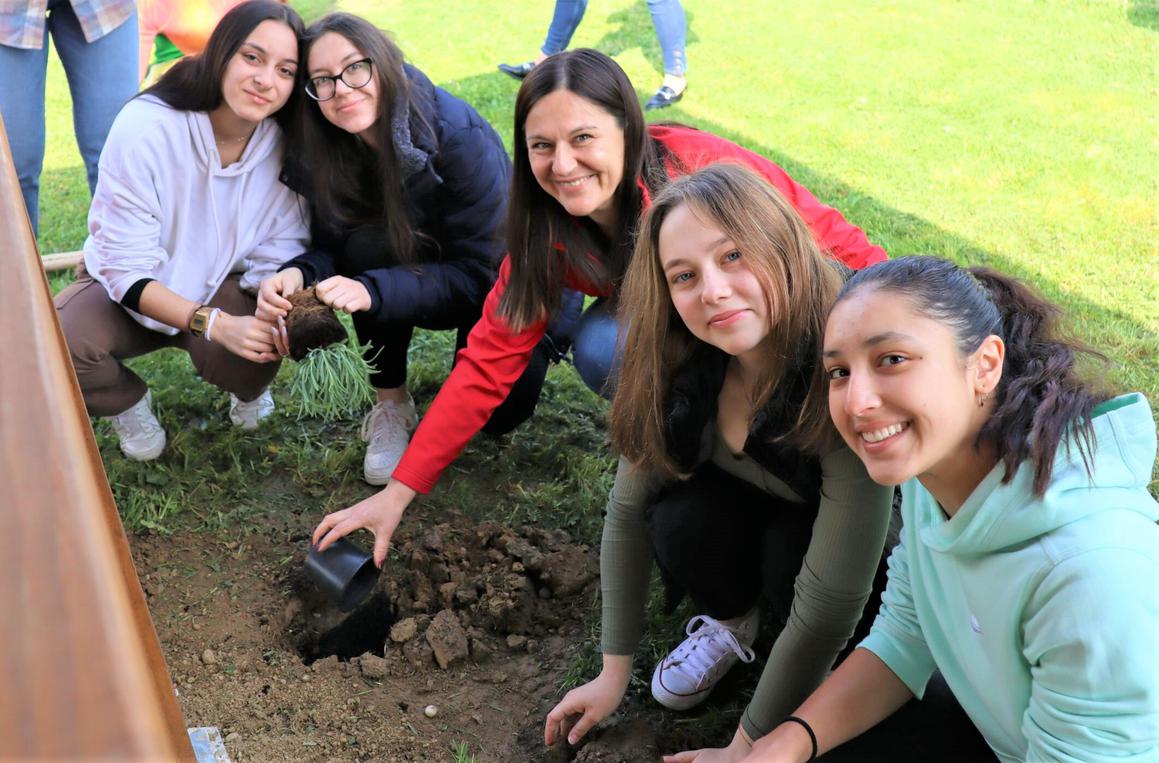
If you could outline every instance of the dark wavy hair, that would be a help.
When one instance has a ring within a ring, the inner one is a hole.
[[[223,104],[222,81],[230,61],[252,31],[262,22],[270,20],[286,24],[294,33],[299,43],[299,71],[288,101],[274,116],[280,127],[287,128],[293,112],[304,67],[301,45],[304,29],[302,20],[296,11],[287,5],[269,0],[251,0],[236,6],[224,14],[213,31],[204,50],[200,54],[180,60],[160,78],[158,82],[138,95],[154,95],[174,109],[185,111],[211,111]]]
[[[550,56],[531,70],[518,91],[514,112],[513,171],[506,229],[511,261],[511,277],[500,303],[500,314],[518,330],[554,311],[559,305],[566,272],[573,272],[593,285],[612,285],[621,278],[634,245],[634,234],[643,203],[637,181],[642,178],[651,190],[664,181],[657,149],[650,138],[638,98],[626,74],[613,59],[598,51],[581,48]],[[614,117],[624,134],[625,153],[622,180],[613,197],[618,228],[607,242],[593,223],[574,218],[539,185],[532,170],[526,143],[525,123],[533,107],[544,97],[558,90],[567,90],[595,104]]]
[[[1106,362],[1106,357],[1076,340],[1062,334],[1059,325],[1062,309],[1038,295],[1019,280],[985,267],[962,268],[947,260],[929,256],[910,256],[879,263],[856,273],[838,295],[837,303],[868,287],[904,296],[920,314],[949,328],[963,357],[973,353],[988,336],[995,335],[1005,342],[1006,354],[992,412],[977,435],[975,446],[990,445],[1005,468],[1004,484],[1012,480],[1019,465],[1029,459],[1032,465],[1034,494],[1041,497],[1050,483],[1056,452],[1072,430],[1077,447],[1089,473],[1094,443],[1091,411],[1110,396],[1080,374],[1076,364],[1082,354]]]
[[[331,13],[311,25],[305,32],[302,70],[307,71],[310,48],[327,33],[339,34],[371,61],[378,92],[378,117],[374,124],[375,146],[373,150],[360,138],[332,124],[322,113],[317,103],[304,98],[299,102],[290,132],[289,155],[304,167],[311,184],[306,193],[310,201],[314,223],[337,236],[359,225],[380,224],[385,226],[388,245],[398,262],[405,264],[413,262],[417,236],[406,200],[405,183],[392,132],[392,122],[397,104],[407,104],[410,129],[430,132],[431,128],[421,117],[421,111],[410,107],[415,94],[404,71],[404,54],[388,35],[363,18],[347,13]]]

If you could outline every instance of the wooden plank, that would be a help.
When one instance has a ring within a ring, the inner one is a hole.
[[[6,276],[0,283],[0,335],[4,348],[0,366],[0,498],[0,666],[0,760],[43,761],[54,760],[196,761],[191,747],[79,391],[26,214],[3,127],[0,122],[0,251]]]
[[[77,251],[42,255],[41,260],[43,267],[46,272],[65,270],[74,267],[83,261],[83,252]]]

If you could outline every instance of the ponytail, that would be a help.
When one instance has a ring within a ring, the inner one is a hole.
[[[1041,497],[1050,481],[1055,455],[1072,428],[1078,450],[1089,473],[1094,440],[1091,411],[1107,397],[1095,392],[1079,374],[1076,366],[1079,355],[1087,354],[1105,361],[1105,356],[1071,338],[1065,338],[1059,330],[1060,308],[1037,295],[1022,283],[989,268],[977,267],[968,270],[988,291],[1001,316],[1002,326],[999,335],[1006,344],[1006,358],[993,412],[980,431],[977,441],[991,443],[1006,469],[1006,482],[1011,479],[1020,462],[1029,459],[1033,466],[1033,491]]]

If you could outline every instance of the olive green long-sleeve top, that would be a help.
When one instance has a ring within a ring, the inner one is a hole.
[[[822,479],[818,513],[803,563],[795,582],[795,592],[788,621],[772,647],[753,698],[740,722],[753,740],[769,732],[822,682],[859,621],[883,550],[891,510],[892,488],[877,485],[869,478],[861,461],[844,445],[820,459]],[[611,655],[633,655],[641,637],[647,591],[653,557],[645,523],[646,501],[660,483],[652,476],[641,473],[621,458],[608,502],[601,547],[602,651]],[[781,499],[805,505],[802,497],[747,455],[734,456],[714,429],[711,461],[723,470]]]

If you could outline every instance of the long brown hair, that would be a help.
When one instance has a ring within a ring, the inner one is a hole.
[[[361,224],[383,224],[392,253],[400,264],[413,262],[416,237],[406,199],[405,180],[392,135],[392,122],[397,104],[410,104],[415,97],[404,70],[404,55],[397,45],[383,32],[364,19],[348,13],[331,13],[311,25],[305,32],[302,70],[307,71],[310,48],[326,33],[335,33],[343,37],[371,61],[378,92],[378,117],[372,128],[375,132],[375,148],[372,152],[361,139],[332,124],[322,113],[317,103],[305,98],[300,101],[290,138],[290,156],[301,162],[312,182],[308,192],[314,222],[338,236]],[[411,127],[429,128],[422,119],[411,119]]]
[[[792,360],[804,360],[804,367],[813,368],[826,316],[843,282],[838,266],[821,253],[808,227],[781,194],[754,172],[738,165],[716,164],[672,181],[656,198],[641,222],[636,249],[627,270],[621,292],[620,325],[626,327],[618,385],[610,413],[610,433],[613,445],[624,457],[650,471],[673,476],[681,473],[666,440],[667,403],[675,373],[692,360],[704,343],[693,336],[675,310],[660,260],[659,231],[670,213],[684,203],[705,220],[712,221],[732,241],[763,288],[771,319],[770,332],[777,355],[773,374],[759,385],[752,405],[755,412],[770,398]],[[824,374],[810,372],[808,393],[786,441],[802,451],[819,454],[837,440],[828,412]],[[798,358],[799,353],[812,353],[808,358]]]
[[[643,202],[637,183],[642,177],[650,189],[662,173],[637,96],[626,74],[613,59],[598,51],[580,48],[551,56],[533,68],[518,91],[514,114],[513,172],[506,231],[511,261],[511,277],[500,303],[500,313],[517,331],[553,312],[558,307],[566,273],[573,272],[592,285],[614,285],[621,277],[634,244],[634,232]],[[542,98],[558,90],[567,90],[593,103],[614,117],[624,132],[625,153],[622,180],[613,197],[618,228],[607,242],[592,222],[574,219],[540,186],[533,173],[526,144],[525,124],[531,110]]]
[[[962,358],[971,355],[989,335],[1003,339],[1006,351],[993,409],[977,436],[975,447],[988,443],[1005,467],[1004,484],[1013,479],[1021,462],[1030,460],[1035,495],[1042,496],[1050,482],[1057,449],[1073,431],[1077,449],[1089,472],[1094,444],[1092,410],[1110,396],[1082,375],[1077,362],[1082,355],[1106,361],[1104,356],[1060,331],[1061,308],[1039,296],[1019,280],[985,267],[963,268],[941,257],[913,256],[876,264],[852,276],[836,300],[841,302],[862,289],[877,289],[907,299],[919,314],[945,325],[953,334]]]

